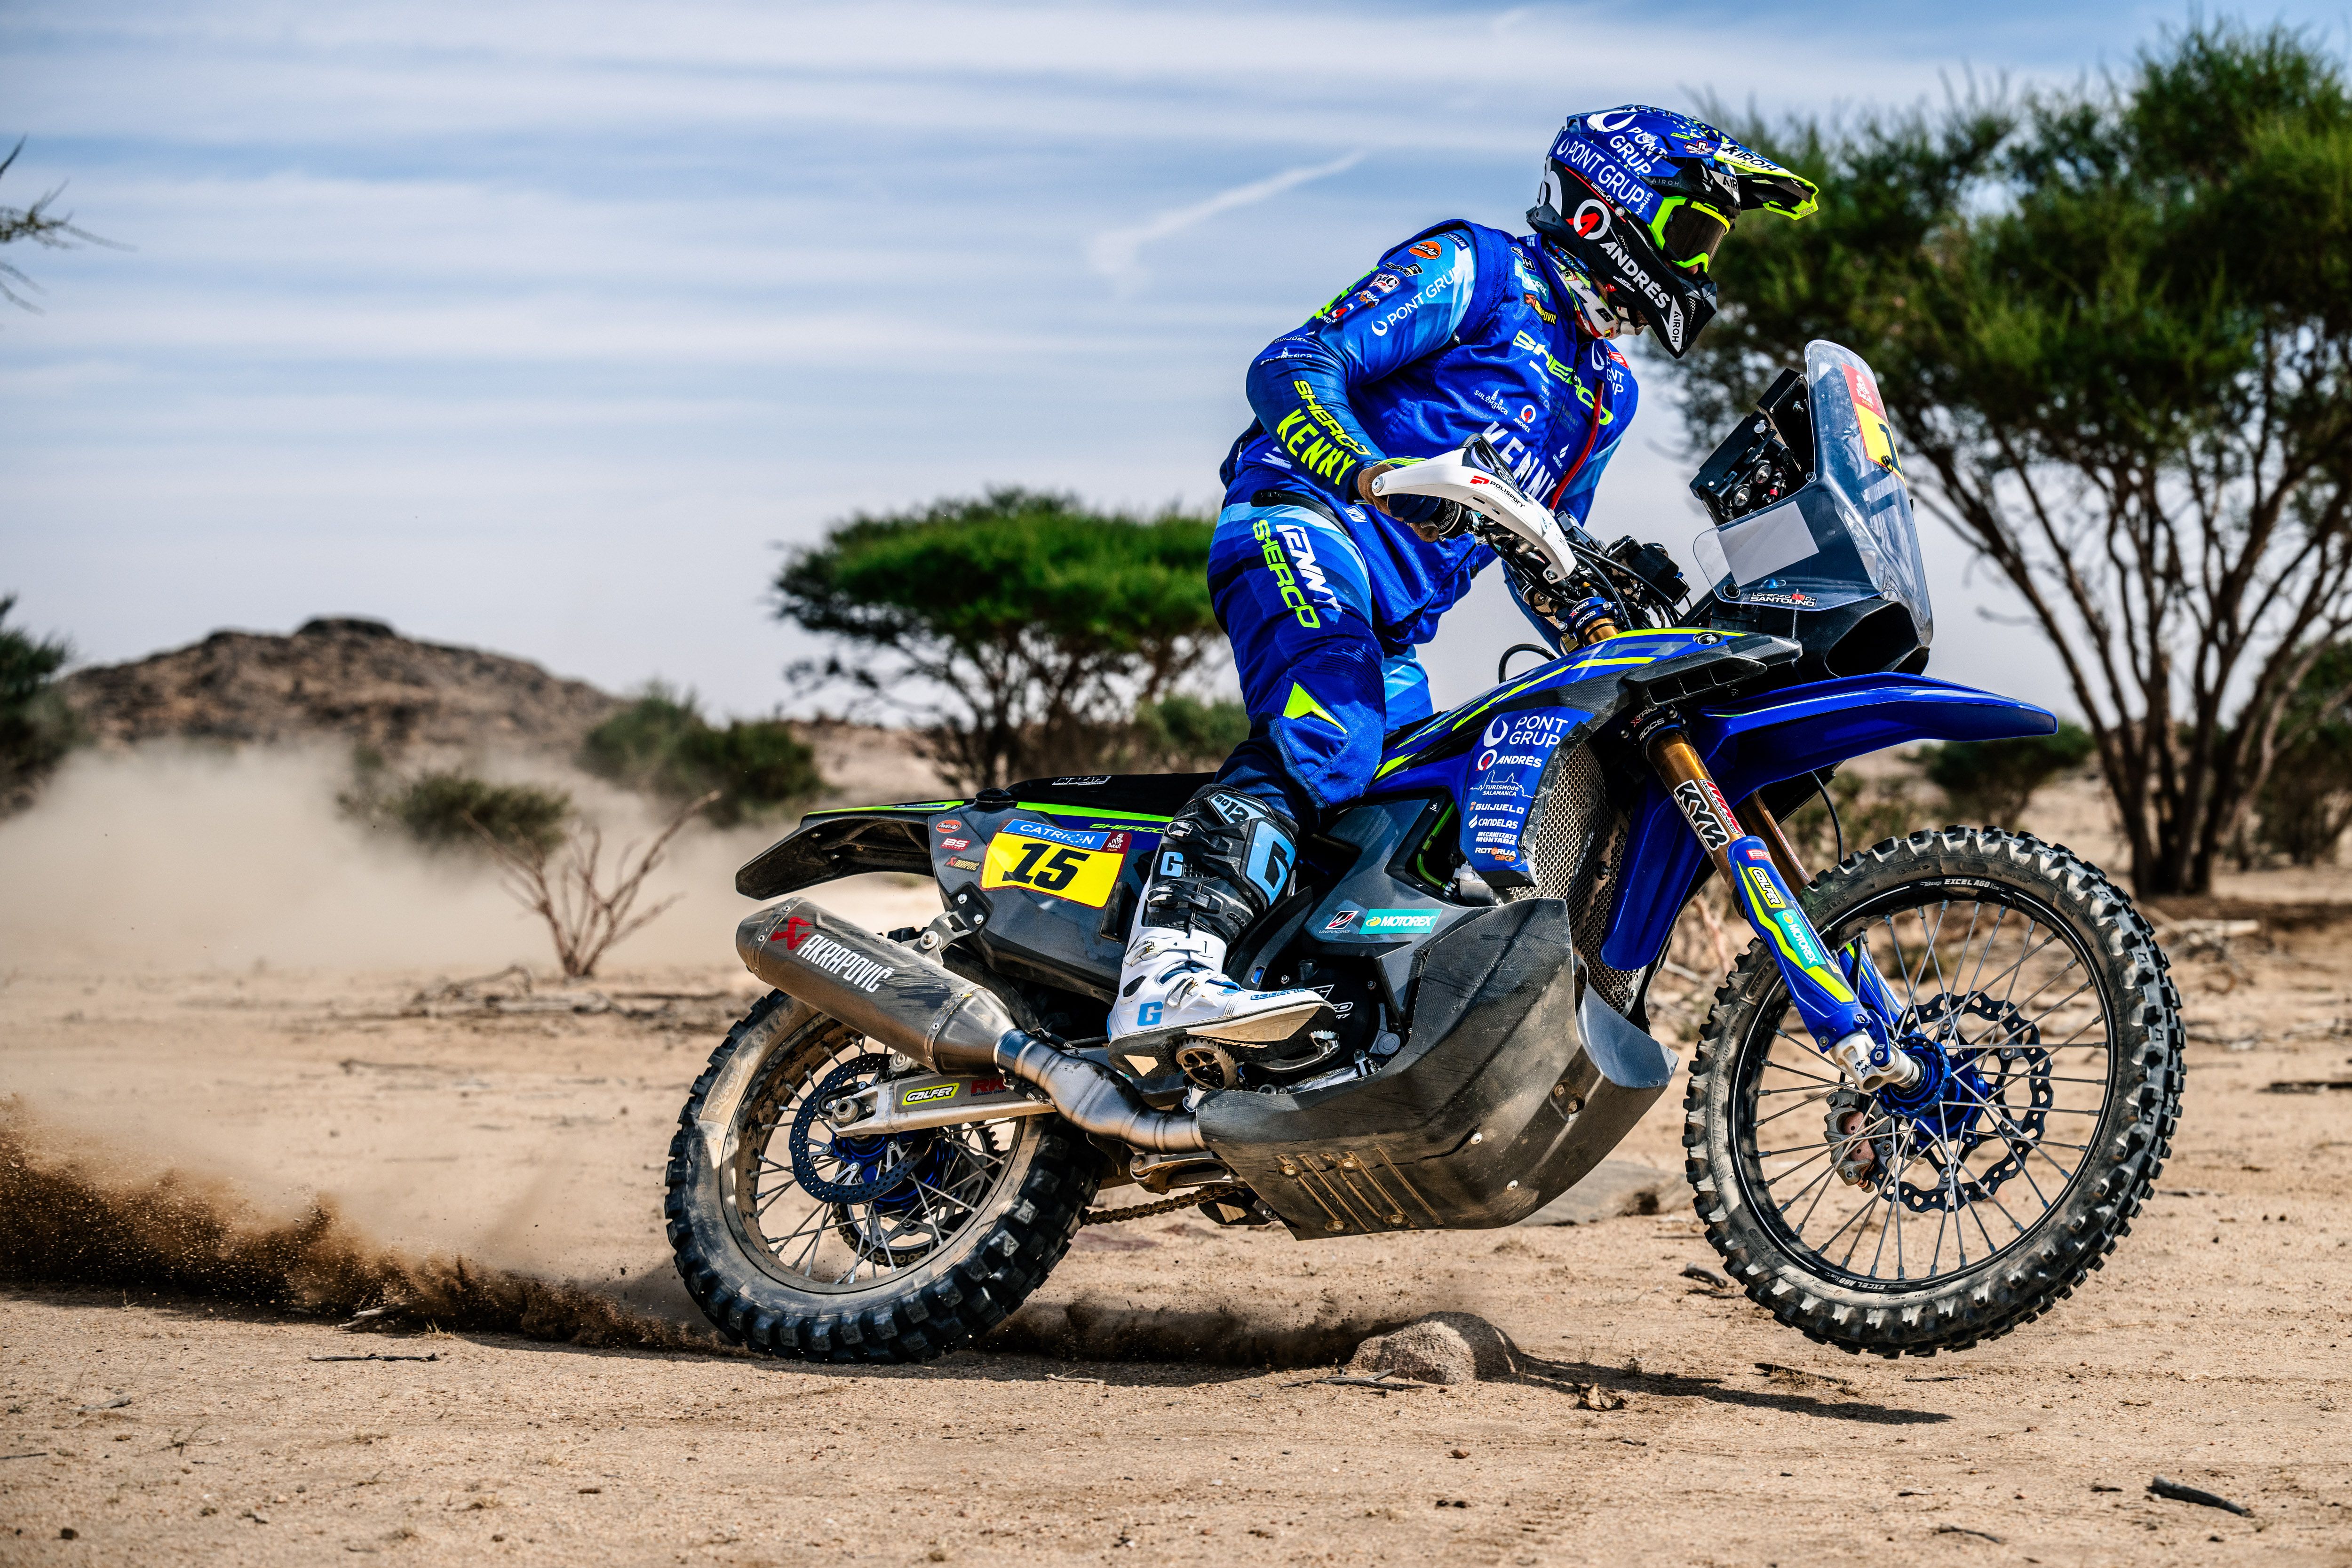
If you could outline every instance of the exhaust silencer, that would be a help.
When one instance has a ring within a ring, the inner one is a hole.
[[[1083,1130],[1159,1152],[1193,1152],[1206,1149],[1193,1115],[1156,1110],[1110,1068],[1019,1030],[1002,1001],[985,987],[824,910],[808,899],[792,896],[749,917],[737,929],[738,952],[751,973],[883,1045],[944,1074],[997,1070],[1043,1089],[1062,1115]]]

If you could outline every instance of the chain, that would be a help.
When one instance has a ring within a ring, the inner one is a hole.
[[[1247,1193],[1247,1187],[1235,1184],[1219,1184],[1203,1187],[1189,1194],[1150,1204],[1117,1209],[1097,1209],[1086,1212],[1081,1215],[1080,1226],[1113,1223],[1150,1217]]]

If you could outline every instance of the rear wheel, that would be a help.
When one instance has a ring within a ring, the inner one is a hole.
[[[688,1290],[723,1335],[755,1351],[836,1363],[929,1360],[982,1334],[1013,1310],[1061,1258],[1100,1178],[1097,1155],[1058,1116],[958,1125],[892,1137],[835,1137],[821,1106],[908,1066],[837,1021],[777,992],[761,1000],[730,1033],[692,1089],[670,1150],[666,1214],[677,1267]]]
[[[1716,996],[1685,1094],[1687,1169],[1710,1239],[1751,1298],[1818,1342],[1888,1355],[1964,1348],[2040,1316],[2104,1261],[2153,1188],[2178,1119],[2184,1068],[2178,993],[2145,920],[2097,870],[2062,848],[1993,829],[1948,829],[1884,842],[1817,879],[1804,897],[1815,924],[1833,948],[1861,939],[1905,1010],[1906,1047],[1929,1068],[1912,1091],[1865,1095],[1843,1083],[1795,1015],[1776,963],[1759,942]]]

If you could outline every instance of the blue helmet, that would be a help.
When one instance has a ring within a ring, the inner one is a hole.
[[[1816,211],[1816,186],[1690,116],[1640,104],[1571,116],[1548,153],[1538,205],[1528,213],[1528,222],[1564,267],[1581,270],[1612,308],[1653,330],[1671,356],[1682,357],[1717,307],[1711,261],[1741,211],[1759,208],[1796,219]]]

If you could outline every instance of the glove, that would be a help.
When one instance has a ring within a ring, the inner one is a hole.
[[[1396,493],[1375,497],[1370,489],[1372,479],[1378,475],[1407,465],[1391,458],[1363,469],[1358,483],[1360,500],[1419,531],[1441,520],[1446,509],[1454,505],[1443,498],[1418,494]],[[1441,537],[1444,535],[1423,533],[1424,538]]]

